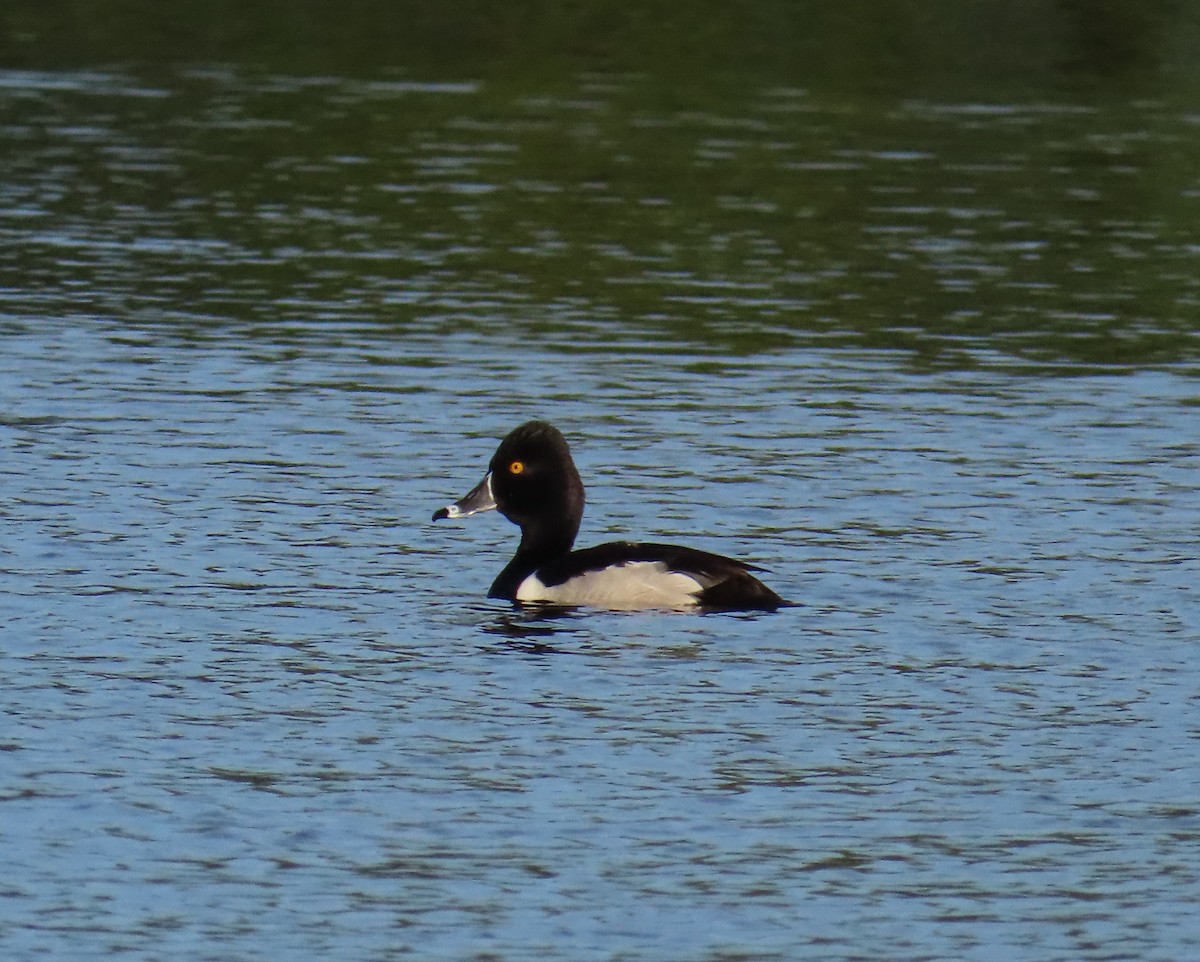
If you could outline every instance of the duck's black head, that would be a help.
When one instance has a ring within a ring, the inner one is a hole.
[[[488,473],[480,484],[461,500],[437,512],[433,518],[462,517],[494,508],[522,529],[522,548],[535,551],[540,555],[551,556],[569,551],[577,534],[584,507],[584,488],[564,436],[553,426],[543,421],[531,421],[513,430],[501,443],[491,460]]]
[[[490,462],[491,487],[498,509],[525,533],[543,543],[551,540],[565,542],[564,551],[569,550],[577,534],[584,508],[584,488],[564,436],[551,423],[531,421],[515,429],[504,439]]]

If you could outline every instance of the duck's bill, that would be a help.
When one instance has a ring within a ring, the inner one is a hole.
[[[492,489],[490,471],[477,486],[461,499],[436,511],[431,520],[464,518],[482,512],[497,508]]]

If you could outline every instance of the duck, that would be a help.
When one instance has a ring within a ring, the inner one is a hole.
[[[495,509],[520,528],[521,538],[515,555],[495,579],[487,596],[520,604],[624,610],[774,610],[789,604],[752,574],[762,568],[695,548],[648,542],[614,541],[583,549],[573,549],[585,507],[584,487],[565,436],[549,422],[534,420],[515,428],[501,441],[482,480],[462,498],[434,512],[432,521],[465,518]]]

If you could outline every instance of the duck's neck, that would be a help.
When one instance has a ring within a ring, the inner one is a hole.
[[[578,529],[578,521],[573,526],[565,530],[546,527],[534,523],[523,527],[521,541],[516,553],[494,582],[489,592],[489,597],[513,600],[522,581],[545,564],[569,553],[573,545]]]

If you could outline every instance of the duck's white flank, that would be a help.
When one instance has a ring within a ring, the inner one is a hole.
[[[547,586],[534,574],[525,578],[517,588],[515,600],[523,602],[541,602],[565,605],[582,605],[616,610],[661,609],[676,609],[693,607],[698,603],[697,595],[707,585],[691,575],[669,569],[665,563],[656,561],[634,561],[584,573],[557,585]]]

